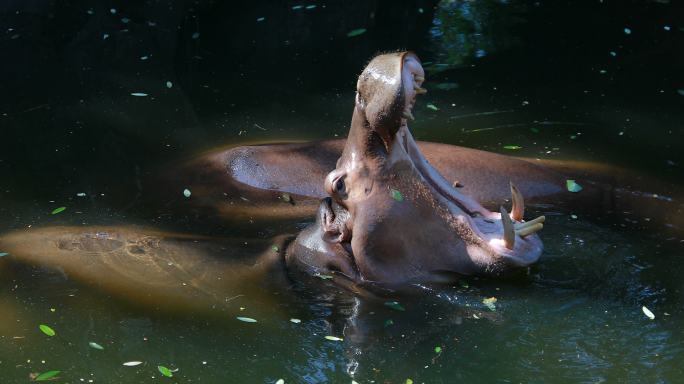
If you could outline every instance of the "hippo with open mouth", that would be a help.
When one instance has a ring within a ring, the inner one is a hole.
[[[544,216],[525,222],[523,197],[515,186],[511,184],[512,206],[510,215],[503,206],[499,212],[489,211],[472,198],[458,191],[433,168],[420,151],[408,127],[417,96],[427,92],[421,86],[426,77],[417,56],[409,51],[378,55],[367,66],[358,79],[356,97],[349,135],[336,167],[325,179],[325,190],[329,196],[321,201],[315,223],[304,230],[290,246],[286,254],[287,264],[315,273],[340,272],[355,281],[393,283],[442,281],[450,275],[500,272],[513,267],[524,267],[536,262],[542,253],[542,242],[536,234],[543,226]]]
[[[421,283],[454,281],[460,275],[497,274],[536,263],[542,252],[542,243],[537,232],[543,228],[544,215],[525,222],[523,197],[547,212],[566,208],[578,213],[640,212],[654,223],[669,223],[673,231],[683,227],[680,199],[653,199],[654,194],[617,186],[638,178],[613,168],[600,168],[599,172],[615,179],[596,182],[595,165],[584,163],[545,164],[452,145],[415,141],[408,127],[416,97],[426,92],[422,87],[425,75],[417,56],[407,51],[376,56],[360,75],[348,138],[310,143],[285,143],[237,147],[206,153],[180,167],[171,167],[173,175],[153,183],[150,203],[178,201],[178,186],[189,186],[193,197],[174,205],[185,218],[192,211],[198,229],[202,222],[211,227],[241,222],[272,232],[252,238],[226,237],[222,233],[194,234],[131,225],[30,227],[0,234],[0,250],[11,255],[0,260],[0,271],[14,262],[47,267],[127,300],[142,303],[167,303],[172,310],[184,305],[194,311],[230,305],[250,286],[253,297],[265,281],[278,291],[290,286],[297,270],[322,277],[333,276],[334,282],[358,292],[381,285],[393,288]],[[583,185],[582,193],[570,193],[566,188],[567,178],[575,178]],[[309,221],[315,213],[315,222],[302,230],[299,221]],[[511,202],[510,213],[499,204],[509,197]],[[162,209],[168,217],[175,214],[167,203]],[[651,179],[643,185],[662,190]],[[265,294],[263,302],[275,299],[271,294]],[[254,224],[267,221],[270,225]]]

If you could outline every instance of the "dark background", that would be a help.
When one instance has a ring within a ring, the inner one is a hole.
[[[414,130],[418,138],[459,144],[503,152],[501,145],[518,144],[524,148],[514,154],[613,163],[674,180],[681,180],[684,148],[684,10],[676,1],[338,1],[316,2],[272,1],[4,1],[0,3],[0,133],[0,202],[10,205],[22,202],[60,199],[80,191],[129,195],[137,182],[170,162],[219,146],[250,141],[327,138],[346,135],[356,78],[365,63],[377,52],[404,49],[417,51],[428,71],[429,100],[441,106],[439,112],[419,108]],[[465,114],[504,110],[510,113],[461,118]],[[367,32],[350,38],[348,32],[364,27]],[[467,129],[492,128],[477,134],[466,134]],[[135,92],[147,93],[147,97],[130,96]]]

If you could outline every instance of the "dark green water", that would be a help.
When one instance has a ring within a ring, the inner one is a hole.
[[[184,185],[153,185],[154,175],[206,150],[241,143],[345,137],[351,113],[356,75],[376,52],[405,48],[416,51],[426,65],[428,94],[416,109],[415,138],[543,159],[613,164],[681,187],[684,161],[684,11],[673,1],[618,2],[424,1],[311,2],[165,2],[11,1],[0,4],[0,133],[0,231],[68,225],[137,225],[194,234],[247,238],[267,243],[272,235],[291,231],[303,223],[216,223],[177,208]],[[270,281],[258,289],[222,293],[215,301],[199,301],[199,310],[174,309],[174,301],[146,302],[102,288],[96,275],[87,283],[61,271],[21,263],[11,255],[0,259],[0,383],[28,383],[30,373],[61,370],[59,382],[144,383],[160,381],[210,383],[339,382],[388,383],[521,382],[682,382],[684,353],[682,228],[656,227],[646,232],[637,225],[624,226],[624,218],[574,218],[552,206],[534,209],[550,217],[542,236],[546,253],[528,275],[504,280],[469,279],[456,287],[416,287],[418,294],[397,297],[406,311],[393,310],[381,300],[362,298],[324,281],[304,281],[281,293]],[[155,201],[158,189],[178,189],[179,200]],[[173,378],[160,377],[157,365],[178,369]],[[38,330],[38,324],[50,324],[58,334],[50,338]],[[673,196],[672,210],[683,209],[673,190],[653,191]],[[497,297],[495,312],[481,302],[487,297]],[[259,319],[251,325],[234,319],[241,314]],[[346,35],[359,27],[367,32],[350,38]],[[652,321],[641,310],[646,305],[656,316]],[[122,363],[136,360],[144,364],[126,368]],[[68,209],[56,216],[49,213],[62,205]],[[339,336],[343,341],[326,341],[325,335]],[[106,349],[88,347],[91,340]]]

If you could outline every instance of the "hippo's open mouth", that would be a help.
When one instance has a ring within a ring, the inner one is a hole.
[[[326,177],[325,188],[330,197],[323,200],[320,206],[315,233],[310,230],[297,242],[313,249],[309,245],[319,240],[325,243],[320,259],[311,250],[305,264],[327,270],[338,270],[355,279],[382,281],[430,280],[435,274],[445,271],[465,274],[497,271],[509,266],[526,266],[538,260],[542,250],[541,240],[534,233],[543,228],[544,216],[524,222],[524,203],[522,195],[514,185],[510,184],[512,205],[510,215],[502,206],[499,213],[489,211],[472,198],[458,191],[431,166],[420,151],[408,127],[408,122],[414,119],[413,110],[417,96],[427,92],[422,86],[425,74],[418,58],[412,53],[402,52],[378,56],[372,60],[360,76],[357,85],[357,94],[350,132],[343,152],[335,169]],[[306,239],[313,234],[317,239]]]

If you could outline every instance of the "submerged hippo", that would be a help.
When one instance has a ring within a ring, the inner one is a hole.
[[[159,303],[158,297],[197,308],[212,303],[237,301],[248,285],[257,287],[265,280],[287,283],[285,270],[302,270],[313,275],[328,276],[351,288],[375,283],[400,286],[408,283],[450,281],[460,275],[497,273],[535,263],[542,253],[542,243],[537,232],[543,228],[544,215],[525,222],[523,195],[531,202],[560,204],[569,195],[587,209],[609,206],[613,210],[644,202],[631,192],[618,196],[616,188],[606,189],[582,180],[583,193],[573,195],[566,190],[564,173],[523,160],[450,145],[415,142],[408,127],[416,97],[426,91],[422,87],[425,76],[417,56],[407,51],[376,56],[359,76],[348,140],[241,147],[204,155],[176,175],[192,188],[192,209],[198,216],[254,221],[284,219],[284,232],[291,233],[301,218],[309,221],[315,213],[315,221],[295,236],[277,236],[272,240],[227,239],[167,232],[141,227],[119,226],[91,228],[75,227],[30,228],[0,236],[0,251],[12,253],[12,259],[55,268],[73,278],[92,283],[109,292],[140,301]],[[663,202],[656,208],[667,213],[673,208]],[[510,213],[499,204],[511,197]]]

